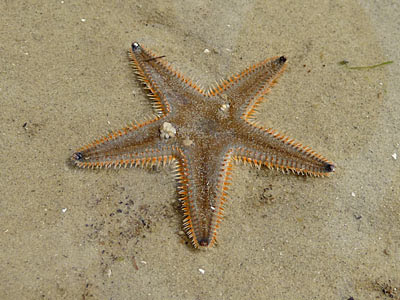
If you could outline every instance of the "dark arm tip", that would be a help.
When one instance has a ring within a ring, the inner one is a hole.
[[[326,172],[334,172],[335,170],[335,165],[331,164],[326,164],[325,167]]]
[[[139,49],[140,47],[139,43],[135,42],[133,42],[131,46],[133,52],[134,51],[135,51]]]
[[[83,158],[83,154],[81,152],[77,152],[72,155],[72,159],[76,161],[81,161]]]
[[[279,62],[281,63],[285,63],[287,61],[286,57],[282,56],[280,57],[279,58]]]

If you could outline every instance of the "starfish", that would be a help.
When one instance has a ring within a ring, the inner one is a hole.
[[[164,165],[173,163],[179,198],[184,217],[183,227],[195,248],[209,248],[215,245],[217,235],[224,213],[224,204],[227,200],[234,162],[248,163],[258,168],[262,166],[302,175],[309,175],[320,177],[328,175],[336,170],[334,164],[308,147],[271,129],[258,124],[255,119],[256,108],[262,101],[285,69],[287,59],[283,56],[270,58],[255,64],[206,90],[174,69],[161,57],[134,41],[128,54],[132,65],[139,79],[149,92],[155,112],[152,117],[140,123],[135,122],[94,141],[78,150],[72,155],[72,159],[77,166],[82,168],[123,167],[147,167]]]

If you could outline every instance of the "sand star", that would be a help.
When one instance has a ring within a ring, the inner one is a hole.
[[[152,118],[140,123],[134,123],[99,139],[75,152],[71,157],[77,166],[85,168],[150,166],[174,163],[179,197],[184,216],[183,226],[194,247],[199,248],[207,248],[215,245],[217,232],[223,217],[224,204],[227,200],[233,161],[248,163],[257,167],[264,166],[303,175],[325,176],[335,170],[334,164],[315,152],[290,138],[257,124],[254,118],[256,108],[263,100],[265,95],[275,83],[285,68],[287,59],[283,56],[267,59],[245,69],[206,91],[198,85],[175,70],[162,58],[135,42],[131,47],[129,54],[133,66],[139,78],[148,90],[156,113]]]

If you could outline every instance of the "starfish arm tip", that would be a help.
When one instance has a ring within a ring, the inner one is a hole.
[[[134,52],[140,48],[140,44],[138,42],[134,42],[131,44],[131,48],[133,52]]]
[[[83,153],[78,151],[78,152],[73,153],[71,157],[72,160],[76,162],[81,161],[83,158]]]
[[[334,172],[335,172],[336,167],[335,165],[331,163],[327,163],[325,166],[325,171],[329,173]]]

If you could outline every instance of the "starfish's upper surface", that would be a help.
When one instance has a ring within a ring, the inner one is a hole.
[[[72,157],[77,166],[92,168],[118,166],[151,166],[174,162],[179,195],[184,215],[184,227],[194,246],[202,248],[213,246],[216,242],[216,237],[223,215],[223,205],[227,198],[227,193],[234,161],[247,162],[258,167],[264,166],[284,170],[290,170],[297,174],[324,176],[334,171],[335,167],[332,163],[309,148],[268,128],[258,125],[254,120],[255,109],[286,67],[286,58],[282,56],[264,60],[223,81],[217,86],[206,91],[174,69],[163,59],[137,43],[133,43],[129,53],[132,64],[139,78],[150,92],[156,114],[153,118],[141,123],[134,123],[99,139],[75,152]]]

